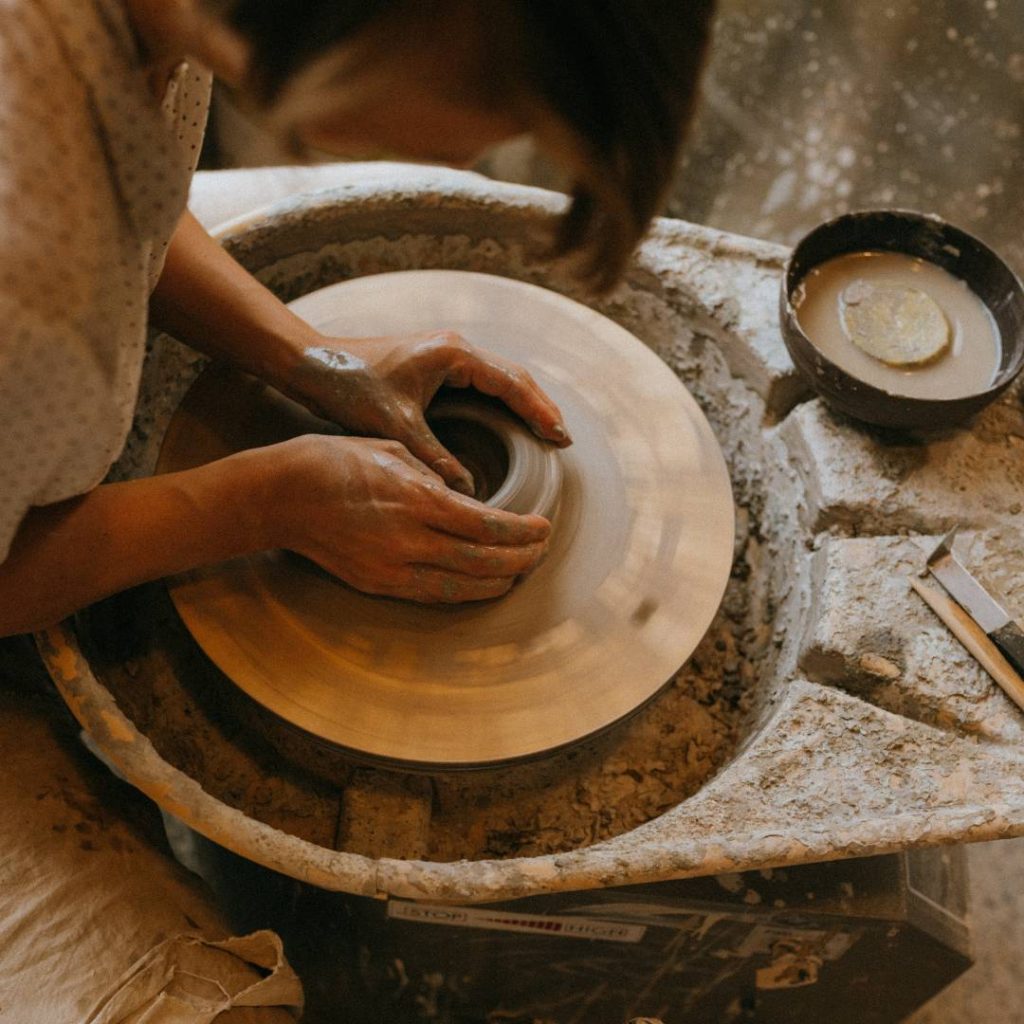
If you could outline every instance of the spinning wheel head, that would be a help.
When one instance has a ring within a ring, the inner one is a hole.
[[[186,573],[170,583],[175,607],[198,643],[225,674],[250,697],[289,723],[362,759],[410,768],[469,768],[541,756],[609,727],[650,701],[691,654],[715,616],[730,572],[733,541],[733,502],[724,460],[706,419],[678,379],[648,348],[619,326],[580,304],[538,287],[487,275],[445,271],[414,271],[361,278],[323,289],[292,303],[295,310],[324,333],[362,337],[443,327],[526,367],[561,408],[576,443],[561,452],[540,442],[504,408],[463,394],[442,396],[428,414],[441,439],[472,471],[480,498],[495,506],[553,517],[552,541],[545,561],[501,600],[453,607],[423,606],[367,596],[278,551]],[[160,471],[176,470],[325,426],[263,384],[212,368],[199,378],[175,415],[161,451]]]

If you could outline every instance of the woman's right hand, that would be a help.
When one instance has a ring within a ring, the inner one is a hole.
[[[357,589],[370,593],[428,603],[451,603],[496,598],[507,593],[518,577],[534,568],[546,551],[551,523],[539,516],[522,516],[491,508],[448,488],[442,478],[410,454],[401,443],[383,440],[310,434],[263,450],[277,463],[270,498],[270,537],[274,546],[285,547],[307,557]]]

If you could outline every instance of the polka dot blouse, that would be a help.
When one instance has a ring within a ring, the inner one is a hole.
[[[121,0],[0,0],[0,497],[0,560],[5,558],[17,527],[30,507],[52,503],[89,491],[102,480],[122,448],[132,421],[144,348],[148,297],[160,273],[170,237],[185,205],[209,106],[209,73],[182,65],[173,74],[162,101],[153,96]]]

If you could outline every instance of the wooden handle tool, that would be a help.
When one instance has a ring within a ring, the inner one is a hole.
[[[909,582],[914,589],[1010,698],[1024,711],[1024,681],[996,645],[970,615],[942,589],[931,585],[912,575]]]
[[[943,539],[928,558],[926,569],[985,633],[1019,674],[1024,674],[1024,631],[1003,606],[965,567],[957,558],[952,548],[958,531],[955,526]]]

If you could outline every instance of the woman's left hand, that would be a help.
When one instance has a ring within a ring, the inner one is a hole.
[[[398,441],[456,490],[472,495],[474,489],[471,475],[435,437],[425,420],[424,412],[440,387],[472,388],[501,400],[540,437],[562,447],[572,444],[558,408],[524,369],[470,343],[453,331],[432,331],[403,336],[367,338],[322,338],[305,347],[302,357],[278,386],[319,416],[335,422],[353,433]]]

